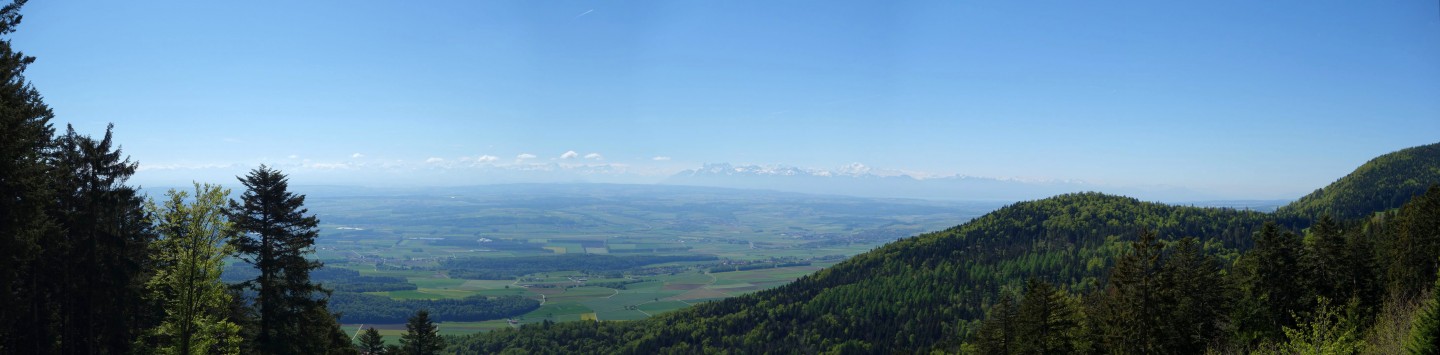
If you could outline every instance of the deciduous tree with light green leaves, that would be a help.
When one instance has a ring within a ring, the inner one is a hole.
[[[158,230],[162,237],[155,245],[156,259],[159,268],[148,286],[165,310],[164,322],[149,334],[157,340],[157,353],[176,354],[238,354],[240,350],[240,327],[226,318],[227,306],[231,300],[227,287],[220,279],[224,258],[233,251],[228,242],[238,234],[226,216],[226,206],[229,190],[216,185],[195,183],[194,199],[184,191],[170,190],[161,206],[150,205],[152,213],[158,220]]]

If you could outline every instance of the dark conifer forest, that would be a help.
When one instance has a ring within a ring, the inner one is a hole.
[[[236,192],[198,182],[192,191],[170,190],[163,198],[147,199],[128,180],[141,164],[123,153],[120,136],[86,136],[60,124],[23,72],[35,60],[0,39],[0,354],[237,354],[481,354],[504,353],[669,354],[819,354],[964,353],[989,354],[1192,354],[1215,353],[1312,354],[1440,354],[1440,143],[1408,148],[1375,158],[1348,175],[1273,212],[1169,205],[1095,192],[1081,192],[1015,203],[960,225],[895,241],[780,287],[693,306],[642,320],[544,322],[464,336],[439,336],[435,322],[492,319],[520,315],[540,307],[536,300],[512,296],[400,301],[359,292],[415,289],[402,278],[361,276],[353,271],[328,271],[312,257],[320,218],[306,209],[304,191],[292,190],[286,173],[263,165],[236,179]],[[501,264],[485,259],[448,259],[458,279],[512,279],[530,272],[584,269],[602,272],[661,262],[711,260],[674,256],[595,256],[579,258],[535,257]],[[341,322],[408,323],[399,346],[388,346],[373,328],[356,338],[339,327]],[[18,30],[22,0],[0,8],[0,36]],[[353,280],[334,290],[324,280]]]

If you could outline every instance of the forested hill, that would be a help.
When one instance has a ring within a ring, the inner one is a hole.
[[[1282,218],[1304,220],[1313,219],[1326,214],[1338,219],[1347,220],[1398,207],[1433,184],[1440,183],[1440,142],[1405,149],[1379,156],[1362,165],[1353,172],[1323,188],[1317,190],[1277,210],[1276,214]]]
[[[577,322],[539,325],[474,335],[461,340],[452,351],[490,353],[516,348],[539,352],[649,353],[729,352],[734,353],[910,353],[941,349],[954,350],[974,335],[986,313],[1002,296],[1021,295],[1025,279],[1034,278],[1074,294],[1099,295],[1116,260],[1131,252],[1139,229],[1154,230],[1162,243],[1195,236],[1203,253],[1218,257],[1216,267],[1233,264],[1242,251],[1253,247],[1255,232],[1275,215],[1230,209],[1174,206],[1097,193],[1077,193],[1011,205],[960,226],[897,241],[782,287],[741,297],[703,304],[638,322]],[[1378,158],[1325,190],[1286,208],[1290,211],[1343,211],[1350,215],[1366,215],[1396,207],[1423,191],[1419,181],[1430,181],[1439,165],[1435,145],[1407,149]]]
[[[706,304],[640,322],[569,323],[476,335],[460,345],[462,350],[489,352],[512,346],[579,351],[590,349],[637,353],[680,351],[694,347],[731,350],[740,353],[801,353],[848,348],[907,353],[958,341],[973,329],[1002,289],[1017,290],[1029,276],[1039,277],[1080,290],[1103,286],[1103,276],[1141,227],[1156,228],[1167,240],[1187,236],[1205,237],[1208,249],[1221,253],[1248,243],[1251,234],[1267,216],[1263,213],[1228,209],[1173,206],[1096,193],[1079,193],[1010,205],[964,225],[898,241],[777,289]]]

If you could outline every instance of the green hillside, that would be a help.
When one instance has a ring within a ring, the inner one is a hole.
[[[1206,237],[1208,250],[1227,255],[1248,243],[1248,236],[1262,223],[1266,214],[1231,209],[1170,206],[1097,193],[1081,193],[1010,205],[962,226],[898,241],[777,289],[702,305],[643,322],[551,325],[552,332],[601,332],[609,335],[589,337],[541,337],[557,343],[531,349],[559,348],[574,351],[599,348],[625,352],[682,351],[698,344],[710,350],[727,349],[741,353],[802,352],[857,346],[873,350],[911,352],[951,342],[972,331],[984,312],[1003,290],[1017,291],[1027,277],[1040,277],[1080,292],[1103,285],[1105,272],[1142,226],[1154,228],[1169,239],[1189,236]],[[543,331],[537,328],[518,331],[499,331],[474,337],[462,346],[462,350],[489,352],[535,340],[525,333]]]
[[[1197,237],[1201,252],[1218,257],[1217,263],[1238,269],[1234,284],[1252,284],[1272,266],[1258,256],[1247,261],[1240,254],[1254,246],[1254,233],[1274,215],[1230,209],[1174,206],[1097,193],[1079,193],[1014,204],[960,226],[897,241],[780,288],[693,307],[643,321],[549,323],[464,337],[452,350],[488,353],[519,349],[544,352],[661,353],[719,352],[724,353],[908,353],[957,348],[972,337],[997,299],[1022,295],[1026,278],[1059,285],[1062,294],[1091,294],[1084,299],[1104,299],[1108,276],[1117,259],[1132,253],[1132,244],[1142,227],[1156,232],[1163,244],[1185,237]],[[1287,214],[1334,213],[1350,216],[1367,215],[1397,207],[1424,191],[1423,181],[1432,181],[1439,166],[1440,146],[1428,145],[1381,156],[1334,184],[1283,209]],[[1264,298],[1277,296],[1243,286],[1228,294],[1234,303],[1260,304],[1238,320],[1231,331],[1247,333],[1233,341],[1243,347],[1280,336],[1279,328],[1291,323],[1286,315],[1298,309],[1268,311]],[[1293,233],[1268,232],[1272,254],[1298,260],[1300,240]],[[1282,283],[1300,284],[1301,264],[1292,259]],[[1371,234],[1406,229],[1389,225],[1366,229]],[[1246,317],[1276,321],[1253,326],[1241,323]],[[1373,260],[1383,254],[1360,252],[1360,259]],[[1292,307],[1312,307],[1302,296]],[[1367,267],[1359,278],[1374,276]],[[1227,285],[1212,285],[1215,289],[1231,290]]]
[[[1327,214],[1342,220],[1358,218],[1379,211],[1384,211],[1398,207],[1433,184],[1440,183],[1440,143],[1408,148],[1376,157],[1345,176],[1325,187],[1317,190],[1277,210],[1276,214],[1288,219],[1312,219]]]

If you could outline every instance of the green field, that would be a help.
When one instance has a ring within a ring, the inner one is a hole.
[[[516,324],[593,318],[604,321],[638,319],[704,302],[777,287],[851,255],[867,251],[895,239],[955,225],[995,208],[998,204],[866,199],[703,188],[588,185],[522,185],[507,187],[458,188],[442,191],[329,191],[308,196],[307,205],[323,221],[315,255],[328,265],[356,270],[367,276],[401,277],[416,286],[415,290],[366,292],[396,299],[435,299],[516,295],[545,302],[540,308],[515,319]],[[618,255],[709,255],[719,259],[707,262],[675,262],[645,266],[652,270],[625,271],[625,277],[586,274],[583,270],[540,272],[524,276],[519,280],[471,280],[455,278],[439,265],[450,258],[504,258],[526,256],[583,254]],[[707,272],[715,263],[769,260],[809,261],[812,265],[716,273]],[[512,326],[506,319],[477,322],[442,322],[441,334],[461,334]],[[404,329],[393,325],[376,325],[391,340]],[[633,282],[612,288],[586,284],[611,284]]]

